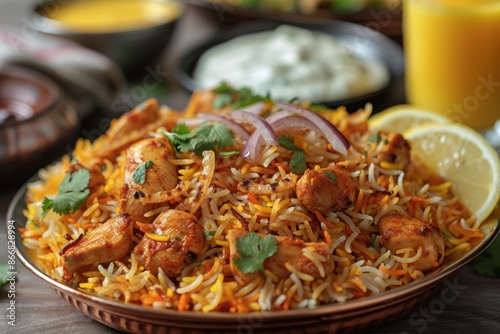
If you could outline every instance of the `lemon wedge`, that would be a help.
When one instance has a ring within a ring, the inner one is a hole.
[[[372,116],[369,120],[369,126],[376,130],[380,130],[398,133],[402,133],[410,128],[433,123],[450,123],[452,121],[446,117],[430,111],[407,104],[400,104],[388,108]]]
[[[477,218],[481,223],[489,216],[495,208],[500,198],[500,162],[499,155],[487,141],[476,131],[466,126],[455,123],[439,124],[429,124],[410,128],[402,134],[410,141],[413,154],[431,168],[452,182],[452,190]]]

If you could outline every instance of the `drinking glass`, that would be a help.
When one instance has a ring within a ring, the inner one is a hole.
[[[403,0],[403,36],[406,60],[406,95],[409,103],[445,115],[454,120],[467,125],[487,135],[491,141],[495,141],[495,122],[500,128],[500,44],[500,0]]]

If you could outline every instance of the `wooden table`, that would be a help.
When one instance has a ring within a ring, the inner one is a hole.
[[[500,280],[481,277],[474,274],[470,267],[464,267],[450,283],[449,289],[452,293],[445,298],[439,296],[416,310],[409,316],[383,326],[369,329],[369,333],[500,333]],[[9,284],[0,288],[0,333],[69,333],[73,334],[88,333],[120,333],[115,330],[92,320],[70,306],[54,292],[50,286],[26,270],[18,260],[16,267],[15,297],[9,298]],[[173,51],[168,54],[167,62],[171,61],[178,52],[188,46],[187,37],[191,44],[202,39],[208,34],[213,32],[213,28],[194,12],[190,11],[180,25],[181,34],[176,35],[170,47]],[[28,9],[35,1],[21,0],[2,0],[0,7],[0,23],[21,26],[27,17]],[[0,262],[7,262],[6,232],[5,228],[8,217],[6,217],[7,207],[17,187],[7,188],[0,183],[0,215],[2,222],[0,229]],[[161,102],[167,103],[179,108],[186,104],[188,96],[170,81],[168,93],[159,97]],[[15,326],[9,325],[7,316],[10,312],[7,308],[12,300],[15,300]],[[83,126],[91,126],[95,119],[87,122]],[[205,28],[197,30],[203,23]],[[135,84],[131,81],[131,90]]]

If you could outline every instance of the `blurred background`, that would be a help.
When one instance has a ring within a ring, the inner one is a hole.
[[[0,116],[9,126],[0,127],[0,160],[2,176],[14,184],[24,181],[38,169],[71,149],[75,138],[84,137],[94,139],[106,131],[110,121],[145,100],[152,97],[177,110],[182,110],[186,105],[193,89],[203,87],[193,76],[201,56],[211,48],[238,36],[266,30],[270,31],[284,24],[322,33],[335,39],[345,59],[336,69],[310,71],[311,63],[319,53],[327,63],[330,56],[322,43],[300,45],[296,42],[285,43],[278,38],[270,39],[264,47],[278,50],[282,55],[293,54],[295,60],[285,66],[279,63],[265,64],[264,70],[280,73],[298,72],[323,73],[323,78],[307,77],[309,81],[321,86],[327,71],[339,71],[354,59],[379,60],[388,72],[388,81],[380,87],[353,96],[325,98],[313,102],[323,103],[333,107],[344,105],[352,112],[371,102],[375,112],[404,101],[403,76],[403,61],[400,1],[246,0],[145,0],[141,1],[119,0],[100,1],[16,0],[3,0],[0,5],[0,35],[2,42],[0,49],[0,66],[3,70],[24,69],[42,77],[38,88],[29,83],[25,89],[32,91],[55,83],[57,96],[41,109],[51,109],[51,117],[35,123],[14,107],[19,101],[5,102],[13,112],[8,118]],[[24,141],[25,133],[37,133],[45,143],[43,153],[32,136]],[[346,77],[347,66],[345,71],[327,75],[336,78]],[[25,108],[35,108],[33,99],[22,102]],[[52,131],[39,129],[46,122],[52,123]],[[269,56],[261,62],[273,61],[274,56]],[[293,58],[284,56],[285,63]],[[219,66],[224,73],[225,63]],[[357,78],[360,83],[367,78]],[[47,115],[38,111],[33,114]],[[366,70],[360,67],[360,73]]]

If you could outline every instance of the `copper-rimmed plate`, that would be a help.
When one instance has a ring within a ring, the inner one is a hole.
[[[22,214],[26,206],[24,200],[27,188],[26,184],[18,190],[9,207],[6,221],[14,220],[16,229],[16,249],[18,258],[29,271],[49,284],[64,300],[89,317],[106,325],[117,329],[133,333],[229,333],[233,332],[262,333],[288,332],[286,333],[357,332],[374,325],[388,322],[402,316],[408,315],[417,306],[441,291],[448,280],[458,272],[460,268],[471,261],[487,248],[499,231],[499,209],[480,228],[486,237],[468,251],[447,259],[439,269],[429,274],[419,281],[392,290],[368,297],[349,301],[345,303],[320,306],[314,309],[281,311],[259,312],[243,314],[180,312],[169,310],[159,310],[112,300],[83,292],[68,285],[55,281],[42,271],[30,255],[30,251],[23,244],[19,229],[23,227],[26,220]],[[34,176],[28,183],[38,179]]]

